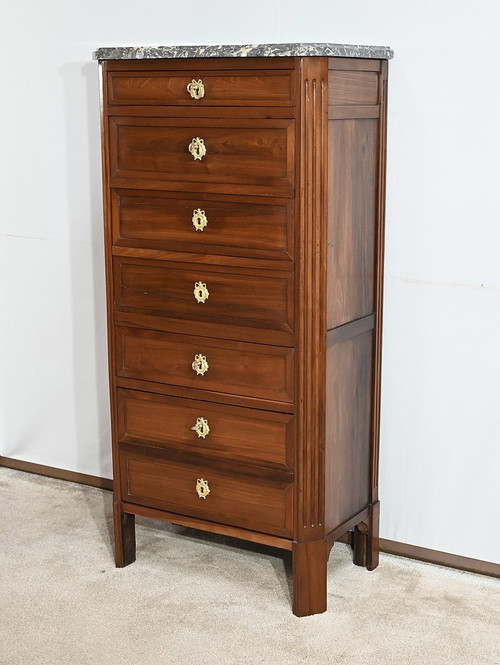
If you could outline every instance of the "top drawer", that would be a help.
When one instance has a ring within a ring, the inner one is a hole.
[[[150,71],[132,72],[128,71],[110,72],[108,76],[108,105],[170,105],[219,106],[290,106],[294,105],[295,84],[293,71],[267,70],[242,71],[238,70],[208,71],[192,70],[194,71]]]

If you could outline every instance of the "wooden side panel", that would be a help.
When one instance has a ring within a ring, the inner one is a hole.
[[[300,173],[298,241],[298,267],[299,281],[296,331],[298,356],[297,379],[297,408],[298,412],[297,465],[298,474],[296,498],[297,512],[295,540],[301,542],[321,539],[324,534],[324,460],[325,414],[326,302],[327,175],[327,133],[328,117],[327,90],[328,60],[324,58],[310,58],[301,60],[300,95]]]
[[[385,248],[385,220],[387,133],[387,100],[388,78],[388,61],[381,61],[380,90],[380,114],[378,164],[377,211],[376,260],[376,272],[374,289],[375,293],[375,315],[373,385],[372,420],[372,431],[373,435],[371,468],[372,476],[371,485],[372,503],[378,502],[379,443],[380,439],[381,380],[382,342],[383,312],[384,258]],[[378,506],[372,521],[377,521],[377,539],[378,537],[378,522],[380,507]]]
[[[358,72],[331,70],[329,73],[329,105],[340,105],[377,104],[379,101],[378,97],[379,91],[379,77],[377,72],[369,71]]]
[[[370,502],[371,425],[372,361],[373,331],[367,331],[348,340],[330,346],[327,351],[327,392],[328,396],[326,428],[327,453],[326,458],[326,473],[329,480],[326,487],[326,524],[329,532],[361,510]]]
[[[368,523],[362,526],[367,531],[371,554],[375,553],[378,537],[378,459],[381,358],[385,182],[387,62],[337,61],[330,63],[330,78],[329,135],[328,300],[327,316],[328,336],[327,366],[326,477],[326,526],[330,533],[365,510],[369,511]]]
[[[116,502],[121,502],[121,489],[118,481],[120,468],[117,437],[118,423],[118,413],[116,395],[116,369],[115,362],[116,356],[115,349],[113,287],[113,275],[112,252],[113,236],[111,206],[110,175],[110,144],[109,125],[107,113],[108,100],[107,95],[108,63],[104,62],[99,65],[100,87],[102,174],[104,237],[106,287],[107,325],[108,357],[108,369],[110,396],[110,406],[112,445],[113,475],[113,489],[115,505],[114,521],[115,525],[115,553],[117,558],[121,557],[123,563],[123,554],[124,540],[119,507]],[[129,520],[127,529],[133,529]]]
[[[329,211],[328,234],[328,292],[327,325],[330,329],[372,313],[374,306],[374,283],[377,204],[377,173],[378,119],[329,120]]]

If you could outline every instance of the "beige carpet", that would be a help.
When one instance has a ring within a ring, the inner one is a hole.
[[[111,526],[111,496],[108,492],[0,468],[0,663],[7,665],[34,663],[48,665],[104,664],[109,665],[190,664],[347,664],[358,665],[401,664],[500,665],[500,581],[383,555],[378,569],[371,573],[352,565],[349,547],[336,544],[329,562],[329,610],[326,614],[298,619],[291,614],[289,581],[290,565],[289,557],[275,550],[150,521],[138,520],[138,560],[126,569],[115,570],[112,555]]]

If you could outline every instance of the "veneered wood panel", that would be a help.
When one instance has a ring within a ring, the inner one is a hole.
[[[146,178],[190,182],[229,184],[242,183],[246,185],[293,185],[294,175],[294,120],[252,120],[189,118],[142,118],[110,117],[111,143],[111,169],[113,177],[130,178]],[[195,137],[203,139],[207,154],[201,159],[194,159],[187,148]]]
[[[368,331],[351,339],[327,347],[327,392],[328,396],[326,420],[326,486],[325,493],[327,530],[331,531],[367,506],[370,500],[371,428],[373,332]]]
[[[112,192],[114,244],[138,248],[165,249],[202,253],[228,253],[236,250],[238,254],[269,258],[290,259],[294,254],[293,201],[285,199],[271,199],[267,204],[260,199],[252,199],[245,197],[219,197],[199,194],[185,195],[123,190]],[[193,223],[194,213],[200,209],[206,217],[207,223],[203,230],[197,230]]]
[[[253,274],[233,268],[223,272],[207,267],[194,264],[166,265],[156,262],[115,257],[115,306],[117,311],[156,315],[186,320],[194,325],[199,321],[217,323],[220,327],[219,335],[224,336],[224,324],[243,325],[260,328],[268,328],[293,331],[293,272]],[[204,302],[198,302],[194,294],[195,284],[206,288],[202,297],[209,293]]]
[[[118,441],[167,448],[200,456],[226,459],[290,470],[293,466],[294,436],[293,415],[234,407],[222,404],[191,400],[136,391],[118,389],[117,394],[119,412]],[[209,431],[203,439],[193,429],[199,417],[207,420]]]
[[[375,245],[377,216],[378,158],[378,121],[374,119],[329,120],[328,256],[327,319],[327,327],[330,329],[372,313],[374,308]]]
[[[121,465],[121,484],[124,500],[131,502],[165,509],[182,514],[200,517],[216,522],[245,527],[280,536],[290,536],[292,529],[292,485],[288,479],[281,482],[255,477],[249,477],[237,472],[216,470],[203,460],[193,460],[192,464],[149,458],[146,454],[122,452],[120,459]],[[197,497],[196,485],[199,478],[208,481],[210,492],[205,499]]]
[[[167,105],[181,105],[198,107],[215,106],[289,106],[293,103],[294,91],[294,71],[258,70],[254,71],[226,70],[219,72],[198,67],[190,71],[174,71],[112,72],[108,78],[108,98],[110,104]],[[197,81],[201,79],[205,90],[204,96],[200,100],[193,99],[187,89],[187,85],[191,83],[193,79]]]
[[[364,105],[354,105],[334,106],[330,106],[328,110],[328,116],[329,120],[335,120],[359,118],[380,118],[380,106],[368,104]]]
[[[331,70],[354,71],[380,71],[381,67],[383,61],[376,59],[331,57],[328,60],[328,69]]]
[[[339,344],[355,336],[374,329],[375,325],[375,315],[372,314],[362,318],[354,320],[339,327],[330,330],[327,334],[327,347],[328,347],[334,344]]]
[[[379,81],[379,77],[378,72],[350,71],[330,70],[328,76],[328,105],[373,105],[378,103]]]
[[[231,342],[187,335],[178,335],[131,328],[121,328],[117,329],[117,373],[119,377],[139,379],[220,392],[288,402],[293,402],[293,349],[240,342]],[[196,355],[205,356],[210,368],[202,375],[191,368]]]

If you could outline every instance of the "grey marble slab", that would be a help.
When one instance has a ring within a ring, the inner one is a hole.
[[[289,43],[287,44],[263,44],[229,45],[145,46],[115,47],[106,47],[97,49],[93,55],[96,60],[160,59],[165,58],[206,58],[229,57],[299,57],[306,56],[347,57],[385,59],[393,59],[393,51],[389,47],[383,46],[350,45],[326,43]]]

